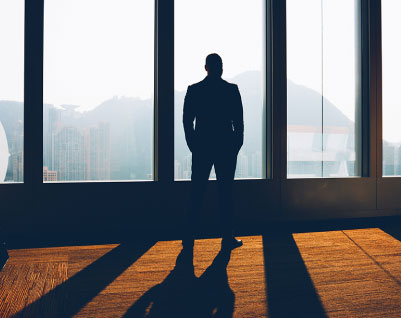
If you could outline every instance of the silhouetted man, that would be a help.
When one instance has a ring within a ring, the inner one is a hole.
[[[199,216],[209,176],[213,165],[215,169],[219,192],[220,213],[219,217],[223,238],[222,247],[236,248],[242,245],[242,241],[234,239],[232,216],[233,211],[232,200],[232,186],[236,167],[237,155],[243,143],[243,135],[244,129],[242,100],[237,85],[229,83],[221,78],[223,71],[222,58],[217,54],[207,55],[205,68],[207,72],[206,78],[200,82],[189,86],[185,97],[183,119],[186,141],[189,148],[192,153],[192,173],[191,177],[192,183],[190,203],[188,214],[189,230],[187,236],[183,241],[183,245],[193,246],[193,232]]]

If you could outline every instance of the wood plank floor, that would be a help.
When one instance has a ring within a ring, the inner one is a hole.
[[[369,229],[253,236],[242,237],[244,246],[231,252],[220,251],[220,239],[205,239],[196,241],[193,254],[182,250],[180,241],[165,241],[132,245],[122,244],[10,250],[10,258],[0,275],[0,317],[229,317],[401,317],[401,243],[396,235],[378,228]]]

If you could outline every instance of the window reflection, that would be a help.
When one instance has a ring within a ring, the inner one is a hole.
[[[358,156],[360,152],[360,92],[358,87],[360,63],[359,48],[360,43],[359,1],[341,0],[337,1],[317,0],[300,1],[296,0],[287,0],[287,138],[287,177],[292,178],[347,177],[360,175],[360,166]]]

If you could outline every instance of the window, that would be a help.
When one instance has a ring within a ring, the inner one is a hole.
[[[45,4],[44,37],[44,74],[43,179],[48,182],[68,181],[149,180],[153,180],[153,105],[154,81],[154,2],[134,0],[47,0]]]
[[[1,45],[0,56],[0,161],[0,183],[7,182],[23,182],[24,178],[24,0],[4,0],[0,2],[0,41]]]
[[[343,177],[359,176],[361,172],[360,161],[361,92],[359,87],[361,62],[360,53],[360,0],[310,0],[306,1],[294,0],[287,0],[287,178]]]
[[[189,179],[191,172],[191,154],[186,145],[182,121],[183,104],[187,86],[200,81],[207,75],[204,69],[206,55],[217,52],[223,59],[223,79],[238,85],[243,102],[245,131],[244,138],[244,144],[238,156],[235,178],[263,178],[265,150],[264,141],[264,81],[265,77],[264,62],[264,31],[266,27],[264,1],[220,0],[175,0],[175,164],[174,171],[176,180]],[[216,177],[213,170],[210,178]]]
[[[401,64],[400,59],[401,49],[398,39],[398,31],[401,27],[401,22],[398,15],[401,9],[401,3],[396,0],[382,0],[382,72],[383,86],[382,84],[383,98],[383,176],[401,176],[401,131],[399,122],[401,117],[401,111],[399,95],[399,75],[401,71]]]

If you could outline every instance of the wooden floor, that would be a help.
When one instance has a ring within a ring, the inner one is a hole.
[[[401,242],[397,233],[377,228],[366,229],[308,233],[254,236],[243,237],[244,246],[230,252],[220,251],[220,239],[196,240],[192,265],[192,256],[190,252],[181,252],[181,241],[164,241],[134,245],[106,245],[9,250],[10,258],[0,275],[0,317],[187,317],[401,317]]]

